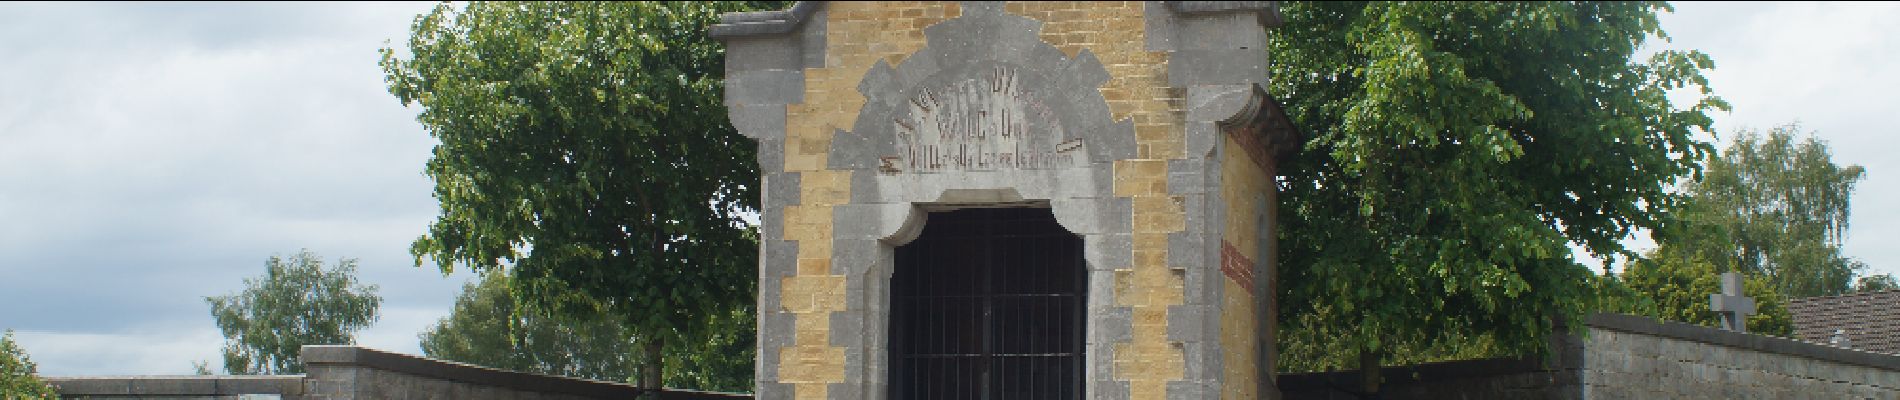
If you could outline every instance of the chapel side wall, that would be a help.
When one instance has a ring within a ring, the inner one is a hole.
[[[1272,194],[1271,159],[1253,131],[1243,129],[1228,131],[1222,139],[1222,145],[1216,156],[1220,159],[1220,204],[1224,206],[1221,221],[1219,267],[1222,279],[1219,339],[1223,352],[1223,399],[1251,399],[1260,397],[1260,382],[1272,383],[1271,376],[1264,373],[1271,371],[1270,355],[1262,350],[1270,351],[1272,323],[1261,326],[1260,321],[1272,321],[1269,307],[1262,299],[1270,301],[1272,296],[1270,280],[1274,273],[1262,258],[1270,253],[1269,211],[1273,204]]]

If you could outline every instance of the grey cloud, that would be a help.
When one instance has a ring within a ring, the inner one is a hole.
[[[358,257],[362,280],[382,286],[386,310],[402,310],[364,334],[397,351],[414,352],[414,330],[446,312],[466,273],[446,278],[432,268],[415,268],[406,248],[437,211],[421,168],[433,142],[383,86],[375,52],[388,39],[401,44],[412,17],[433,4],[7,4],[0,4],[0,109],[0,328],[22,329],[51,348],[39,351],[23,340],[43,367],[63,374],[188,372],[190,359],[178,359],[174,371],[118,370],[77,344],[100,340],[147,341],[180,347],[203,341],[178,339],[212,327],[202,297],[239,290],[243,278],[260,274],[265,257],[310,248],[329,258]],[[214,354],[218,342],[198,343],[198,354]]]

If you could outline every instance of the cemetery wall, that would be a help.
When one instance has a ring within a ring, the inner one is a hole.
[[[1900,399],[1900,356],[1859,351],[1783,338],[1749,334],[1628,315],[1601,314],[1587,320],[1588,335],[1562,339],[1548,362],[1521,360],[1480,360],[1429,364],[1391,369],[1388,373],[1384,399],[1686,399],[1725,398],[1778,399]],[[1358,381],[1356,372],[1285,374],[1279,380],[1287,399],[1347,399]]]
[[[492,399],[546,400],[587,399],[629,399],[637,397],[643,391],[628,384],[508,371],[350,346],[305,346],[302,354],[306,375],[240,376],[161,376],[61,377],[48,378],[64,399],[192,399],[196,400],[276,398],[290,400],[394,399],[412,398],[485,400]],[[751,395],[665,390],[657,398],[689,400],[750,399]]]
[[[51,377],[44,379],[56,388],[63,399],[155,400],[163,399],[192,399],[213,400],[255,398],[259,395],[277,395],[284,399],[301,399],[304,377],[295,375],[266,375],[262,376],[124,376],[102,377]]]
[[[1581,372],[1582,398],[1645,398],[1886,399],[1900,398],[1900,356],[1859,351],[1783,338],[1739,333],[1680,323],[1659,323],[1645,318],[1625,315],[1608,315],[1590,320],[1591,335],[1584,339],[1582,359],[1572,363]]]
[[[507,371],[350,346],[305,346],[302,355],[306,371],[302,400],[358,399],[443,398],[479,400],[498,399],[551,400],[621,398],[632,398],[641,393],[639,389],[626,384]]]

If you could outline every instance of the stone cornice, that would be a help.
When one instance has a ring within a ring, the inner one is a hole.
[[[708,35],[720,40],[750,36],[779,35],[792,32],[822,6],[822,2],[810,1],[799,1],[786,10],[729,13],[721,15],[721,23],[711,26]]]

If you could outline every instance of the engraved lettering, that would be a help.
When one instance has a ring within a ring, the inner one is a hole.
[[[1070,137],[1040,94],[1022,89],[1018,70],[998,66],[985,75],[919,88],[907,101],[907,113],[892,118],[898,154],[879,158],[880,173],[930,173],[962,170],[1047,169],[1075,167],[1087,162],[1077,154],[1086,154],[1083,139]]]

